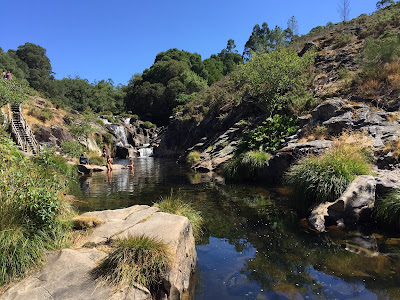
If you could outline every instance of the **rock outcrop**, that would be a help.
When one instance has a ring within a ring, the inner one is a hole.
[[[310,217],[308,219],[312,227],[321,232],[325,231],[327,224],[336,224],[341,226],[346,225],[352,225],[356,223],[368,220],[371,216],[372,208],[374,207],[375,199],[376,180],[373,176],[367,175],[363,175],[358,177],[352,182],[341,196],[340,198],[333,202],[325,202],[318,205],[312,209]]]
[[[82,239],[76,249],[65,249],[47,254],[47,262],[41,271],[32,275],[9,289],[0,298],[5,299],[31,300],[36,299],[121,299],[150,300],[152,296],[149,290],[141,286],[127,287],[116,290],[95,280],[91,274],[91,272],[107,254],[104,250],[113,239],[144,235],[160,240],[168,246],[172,259],[172,264],[169,272],[163,280],[163,285],[157,295],[157,299],[166,299],[177,300],[182,299],[189,288],[190,277],[196,266],[197,256],[191,227],[188,218],[164,213],[155,208],[144,205],[137,205],[125,209],[88,212],[81,216],[96,216],[105,222],[94,229],[92,234]]]

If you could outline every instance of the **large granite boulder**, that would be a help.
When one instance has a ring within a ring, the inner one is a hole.
[[[326,223],[331,224],[345,224],[349,225],[368,220],[371,216],[372,208],[374,207],[375,199],[376,182],[374,177],[369,175],[363,175],[357,177],[348,187],[338,200],[331,202],[325,202],[318,205],[312,209],[310,217],[308,219],[312,227],[321,232],[325,231]]]
[[[93,230],[92,234],[82,239],[75,249],[65,249],[47,254],[47,262],[42,270],[10,288],[0,299],[39,299],[122,299],[149,300],[153,297],[146,288],[139,286],[127,287],[116,290],[95,280],[91,272],[107,254],[103,251],[113,239],[144,235],[160,240],[168,246],[172,259],[170,271],[163,280],[163,286],[160,290],[165,294],[157,294],[157,299],[166,299],[177,300],[185,297],[189,288],[190,277],[196,266],[197,257],[192,230],[189,220],[185,217],[168,214],[161,212],[156,208],[143,205],[136,205],[128,208],[85,213],[81,216],[96,216],[105,222]],[[84,245],[90,245],[94,249],[86,249]]]

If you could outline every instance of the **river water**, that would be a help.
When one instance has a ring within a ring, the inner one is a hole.
[[[303,222],[289,206],[285,189],[250,185],[226,185],[219,176],[194,173],[186,167],[169,160],[150,158],[135,158],[135,171],[122,170],[113,172],[112,176],[102,173],[79,178],[79,187],[75,189],[74,193],[78,200],[75,204],[80,212],[122,208],[137,204],[145,204],[150,205],[173,193],[192,203],[195,209],[201,211],[205,222],[204,236],[197,244],[198,266],[193,281],[192,299],[260,299],[400,299],[400,240],[398,236],[385,236],[373,229],[366,229],[362,232],[358,231],[345,231],[332,227],[327,234],[318,234],[306,227]],[[128,164],[127,160],[118,163]]]

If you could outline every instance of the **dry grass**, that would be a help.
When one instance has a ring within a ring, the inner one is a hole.
[[[383,151],[386,153],[392,152],[393,156],[397,161],[400,157],[400,138],[398,138],[397,141],[393,141],[386,144],[385,147]]]
[[[398,113],[394,113],[392,114],[388,116],[387,115],[387,120],[390,122],[400,121],[400,114]]]
[[[358,86],[358,92],[361,97],[370,98],[374,98],[379,96],[380,95],[380,91],[383,85],[383,83],[375,79],[370,79],[363,83]]]
[[[98,226],[104,223],[104,221],[97,217],[93,216],[83,217],[85,216],[79,216],[74,218],[73,219],[73,225],[74,229],[80,230],[97,227]]]
[[[310,141],[325,139],[329,138],[329,135],[327,131],[327,127],[318,125],[314,127],[307,127],[305,128],[299,141],[299,143],[304,143]]]

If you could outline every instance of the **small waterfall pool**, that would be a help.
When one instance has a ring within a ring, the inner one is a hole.
[[[302,221],[288,205],[285,188],[254,185],[225,184],[222,179],[214,174],[193,173],[189,168],[169,160],[147,157],[134,159],[134,172],[126,170],[114,171],[110,174],[100,173],[80,177],[74,193],[78,200],[75,205],[82,212],[93,210],[116,209],[138,204],[150,205],[171,194],[178,194],[202,213],[205,223],[203,238],[197,242],[198,268],[193,280],[191,298],[212,300],[233,299],[253,299],[257,300],[276,299],[400,299],[400,236],[388,237],[371,228],[360,231],[345,232],[333,227],[327,234],[318,234],[305,227]],[[123,160],[118,163],[128,164],[128,160]]]

